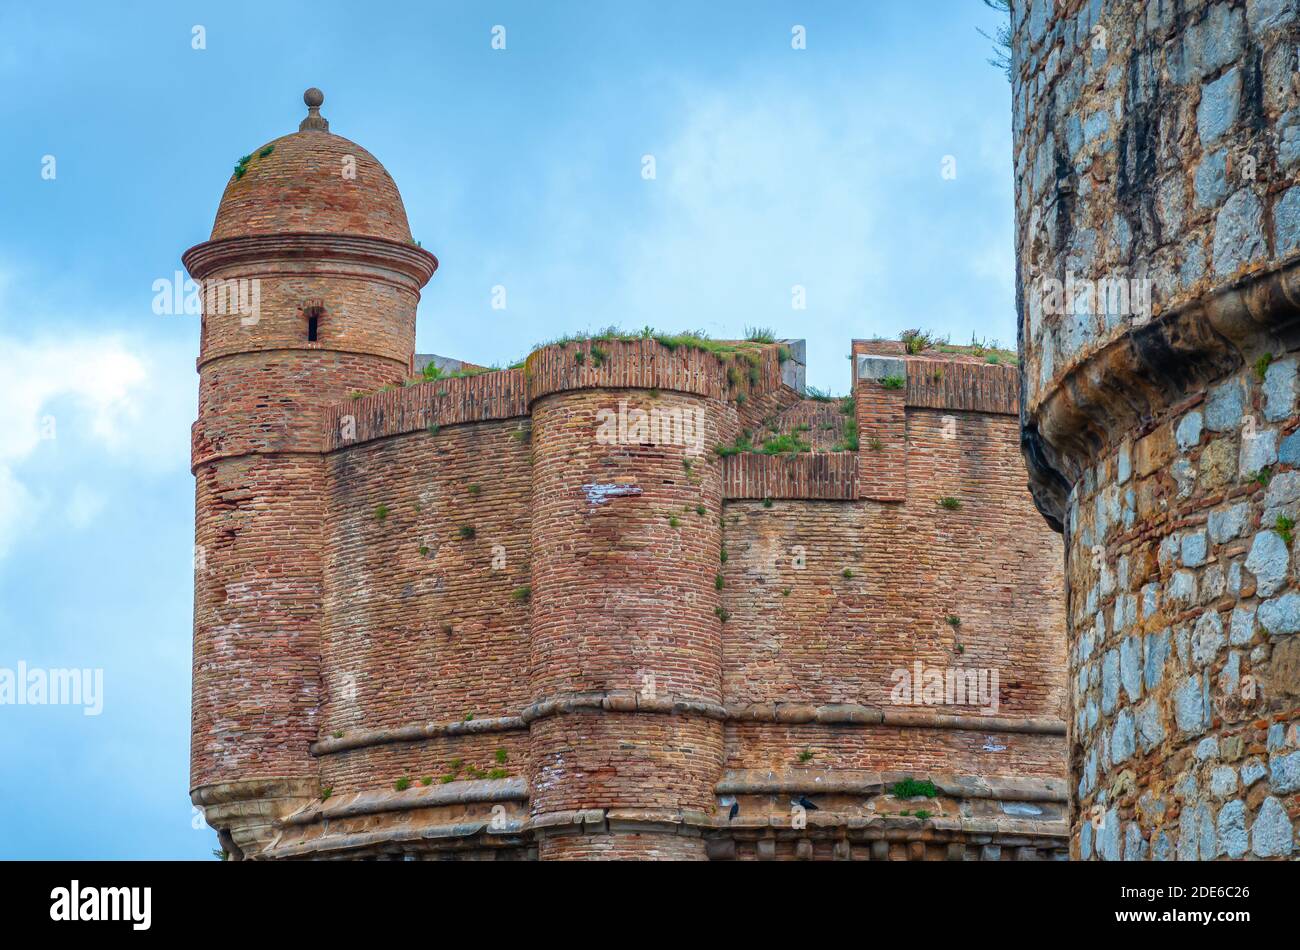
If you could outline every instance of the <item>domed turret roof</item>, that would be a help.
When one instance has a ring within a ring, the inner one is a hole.
[[[223,194],[210,239],[285,233],[323,233],[376,237],[406,243],[412,241],[407,216],[396,184],[382,165],[366,150],[350,140],[328,132],[328,122],[318,114],[323,95],[312,88],[303,97],[310,110],[299,131],[276,139],[241,159]]]

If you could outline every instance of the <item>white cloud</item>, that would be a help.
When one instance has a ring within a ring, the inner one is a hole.
[[[186,468],[188,457],[188,431],[193,412],[195,384],[192,349],[183,342],[88,332],[16,334],[14,327],[53,327],[38,294],[15,299],[13,276],[0,268],[0,311],[7,316],[9,329],[0,334],[0,557],[11,552],[16,540],[54,511],[74,528],[85,528],[111,503],[102,479],[93,487],[84,479],[120,467],[135,477]],[[95,322],[127,326],[128,321],[100,315]]]
[[[124,429],[138,421],[141,407],[137,397],[146,380],[145,364],[139,356],[127,350],[119,339],[82,337],[22,341],[12,337],[0,337],[0,377],[6,381],[0,396],[0,464],[20,461],[33,453],[41,442],[59,438],[60,416],[51,406],[57,402],[68,407],[89,429],[92,435],[107,446],[120,450],[125,440]]]

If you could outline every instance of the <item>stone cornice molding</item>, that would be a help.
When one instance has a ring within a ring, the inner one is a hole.
[[[1039,717],[967,716],[935,713],[924,710],[847,704],[762,703],[725,705],[697,699],[672,696],[643,697],[629,690],[566,695],[533,703],[516,715],[464,721],[436,722],[368,730],[318,740],[310,746],[313,755],[320,756],[395,743],[416,742],[439,737],[525,730],[532,721],[559,715],[594,711],[675,715],[694,715],[730,723],[750,722],[794,725],[801,724],[875,726],[1061,736],[1066,732],[1064,721]]]
[[[1184,400],[1191,391],[1211,383],[1263,353],[1288,351],[1300,347],[1300,258],[1295,258],[1275,268],[1241,279],[1162,314],[1120,336],[1061,375],[1038,403],[1027,410],[1021,438],[1036,502],[1049,520],[1062,524],[1069,490],[1100,451],[1130,434],[1149,431],[1164,411]]]
[[[208,241],[190,248],[182,256],[182,263],[194,279],[201,280],[219,270],[234,266],[265,263],[269,261],[339,261],[370,266],[395,272],[413,282],[417,290],[429,281],[439,266],[437,258],[420,247],[377,237],[310,233],[283,233],[270,235],[248,235]]]

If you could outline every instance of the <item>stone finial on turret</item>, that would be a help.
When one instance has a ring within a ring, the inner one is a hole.
[[[300,131],[316,130],[321,131],[329,131],[329,125],[328,120],[321,116],[319,111],[324,99],[323,92],[314,86],[305,91],[303,98],[305,103],[308,107],[308,115],[300,124]]]

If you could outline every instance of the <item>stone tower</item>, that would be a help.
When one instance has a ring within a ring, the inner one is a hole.
[[[403,379],[412,371],[417,300],[438,261],[413,243],[401,198],[389,174],[365,149],[331,132],[318,111],[324,96],[314,88],[303,96],[310,112],[296,133],[277,138],[240,159],[222,197],[210,240],[186,252],[184,264],[205,292],[199,358],[199,417],[192,430],[192,466],[196,479],[196,566],[191,791],[232,854],[261,844],[273,817],[318,794],[319,780],[307,747],[317,736],[321,670],[323,466],[319,448],[322,407]]]
[[[1012,0],[1013,82],[1023,447],[1039,509],[1066,538],[1072,855],[1081,859],[1280,858],[1294,854],[1300,806],[1300,561],[1294,540],[1300,505],[1300,450],[1296,351],[1300,344],[1300,87],[1297,75],[1300,5],[1291,0]]]

